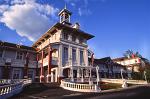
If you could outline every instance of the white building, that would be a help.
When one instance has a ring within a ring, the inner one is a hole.
[[[128,71],[135,72],[139,72],[139,69],[142,63],[141,62],[141,58],[137,57],[120,57],[122,58],[117,58],[112,60],[117,63],[125,66],[128,70]]]
[[[30,78],[34,80],[35,80],[35,76],[38,76],[38,70],[36,58],[36,50],[34,48],[26,46],[14,44],[12,43],[4,42],[0,41],[0,79],[17,79]],[[26,57],[28,53],[28,55],[30,56]]]
[[[41,37],[36,41],[33,45],[34,48],[38,49],[39,56],[40,70],[41,68],[40,75],[40,81],[43,82],[57,82],[61,80],[59,79],[70,77],[71,72],[69,71],[73,70],[73,76],[76,77],[77,75],[77,70],[78,66],[88,66],[88,49],[87,40],[88,40],[94,37],[94,36],[85,32],[80,29],[80,25],[77,23],[76,22],[73,26],[70,21],[71,15],[72,13],[68,10],[65,8],[58,14],[60,17],[60,22],[59,22],[55,24]],[[75,66],[76,66],[76,68],[72,67]]]
[[[110,57],[107,57],[99,59],[94,59],[94,67],[98,66],[99,68],[99,74],[101,78],[121,78],[121,70],[123,70],[123,74],[124,78],[127,78],[127,74],[126,67],[120,64],[113,62],[113,61]],[[90,59],[89,58],[89,63],[91,63]],[[95,74],[94,72],[93,74]]]

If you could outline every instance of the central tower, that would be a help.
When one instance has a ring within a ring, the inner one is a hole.
[[[60,23],[71,25],[70,21],[70,17],[72,13],[66,8],[66,7],[65,5],[64,9],[61,10],[58,15],[60,16]]]

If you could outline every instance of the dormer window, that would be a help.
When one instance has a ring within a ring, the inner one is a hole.
[[[64,40],[68,40],[69,36],[68,33],[64,33],[63,36]]]

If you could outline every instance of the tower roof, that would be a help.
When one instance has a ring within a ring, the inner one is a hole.
[[[66,4],[64,8],[64,9],[61,10],[58,15],[60,16],[63,12],[65,12],[69,14],[70,15],[73,13],[71,12],[67,9]]]

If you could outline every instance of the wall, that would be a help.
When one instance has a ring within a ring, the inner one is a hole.
[[[5,50],[4,53],[4,58],[8,58],[15,59],[16,57],[16,51],[10,50]]]
[[[46,40],[43,42],[41,43],[43,44],[38,45],[37,48],[41,50],[42,49],[46,46],[50,44],[48,43],[52,43],[59,42],[60,41],[61,31],[62,30],[58,30],[57,32],[52,35],[50,36],[52,37],[50,37]]]

